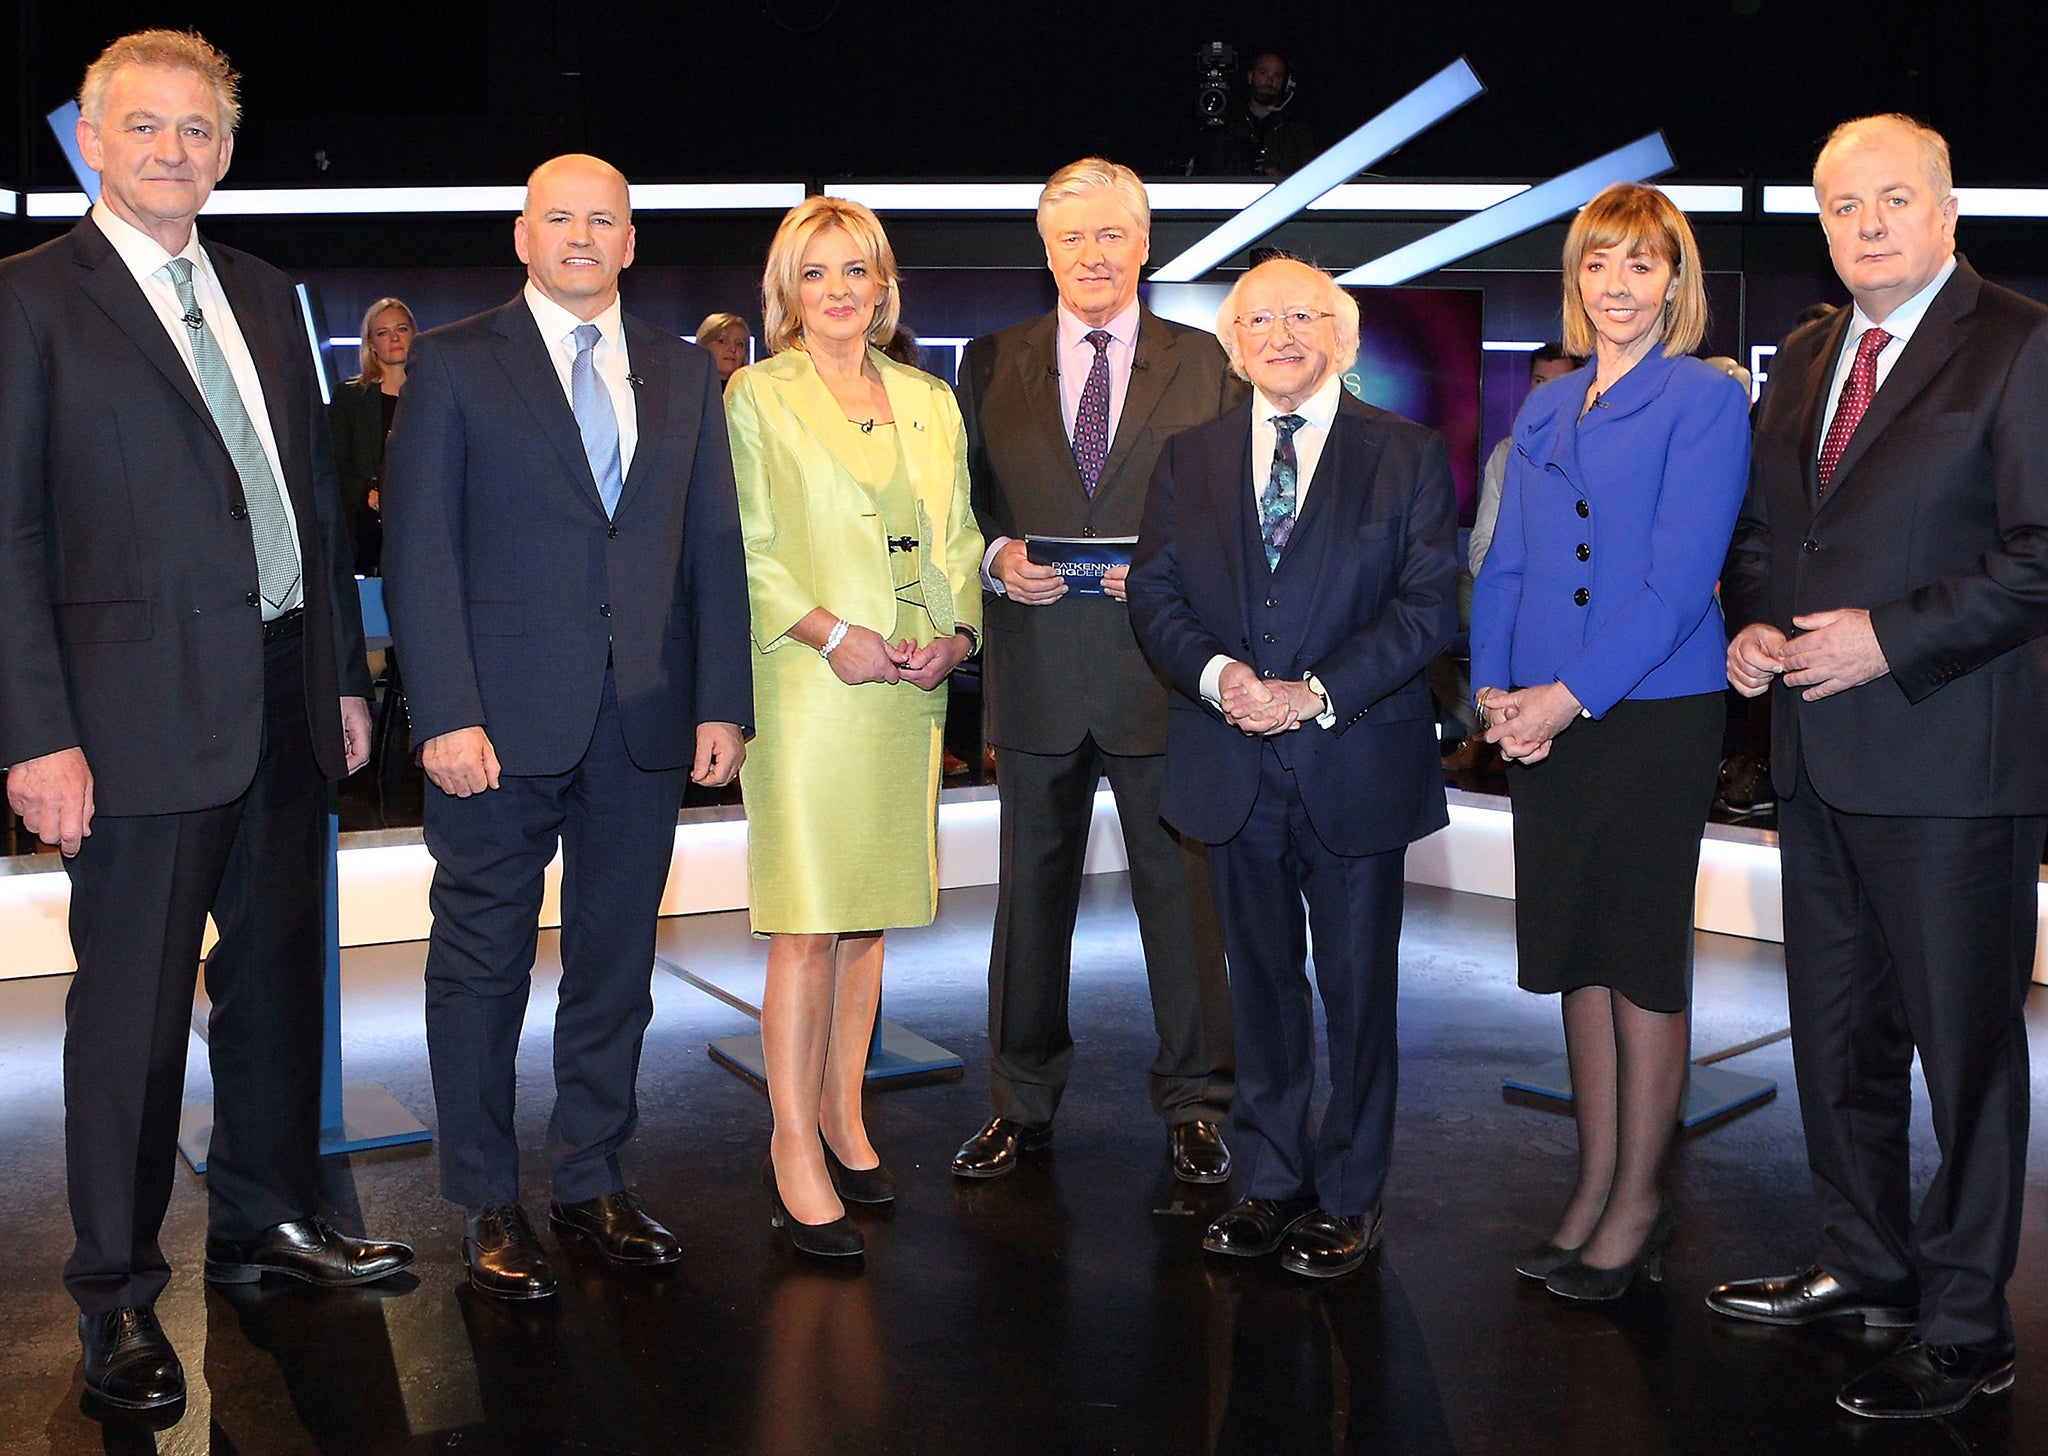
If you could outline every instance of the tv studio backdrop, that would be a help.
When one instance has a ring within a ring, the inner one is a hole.
[[[903,321],[922,342],[924,367],[951,381],[965,340],[1048,310],[1056,297],[1031,217],[1040,180],[638,183],[634,187],[637,260],[622,282],[629,309],[684,336],[710,311],[735,311],[758,328],[760,263],[781,212],[814,190],[872,204],[887,226],[902,271]],[[357,327],[366,305],[385,294],[406,299],[424,329],[503,303],[522,283],[509,238],[518,186],[264,189],[225,186],[212,197],[203,224],[207,235],[272,261],[302,281],[308,336],[329,386],[357,372]],[[1360,287],[1363,347],[1351,384],[1365,398],[1437,426],[1450,444],[1464,522],[1470,522],[1481,459],[1508,428],[1526,390],[1527,352],[1559,333],[1559,258],[1570,205],[1475,248],[1457,246],[1398,287]],[[1846,299],[1829,266],[1805,183],[1661,179],[1692,218],[1702,249],[1713,321],[1701,353],[1732,355],[1766,378],[1775,342],[1809,303]],[[1334,270],[1417,249],[1533,188],[1530,180],[1402,180],[1340,184],[1274,222],[1186,283],[1148,282],[1144,295],[1156,311],[1205,328],[1252,247],[1281,249]],[[430,861],[415,829],[393,828],[341,837],[338,917],[344,946],[425,938]],[[2048,303],[2048,191],[1960,186],[1963,248],[1985,275]],[[1696,921],[1705,930],[1782,940],[1774,835],[1714,826],[1704,847]],[[66,879],[50,854],[0,861],[0,978],[66,972],[72,966],[65,928]],[[1506,800],[1453,792],[1452,826],[1411,849],[1411,880],[1492,895],[1514,894]],[[685,808],[678,832],[664,914],[734,909],[745,905],[745,821],[737,807]],[[1152,180],[1152,274],[1214,236],[1284,183]],[[987,884],[995,879],[997,810],[993,787],[947,789],[941,807],[941,885]],[[87,205],[79,191],[0,189],[0,255],[34,245],[70,227]],[[1123,868],[1113,802],[1101,793],[1089,864],[1097,872]],[[551,879],[545,922],[559,913]]]

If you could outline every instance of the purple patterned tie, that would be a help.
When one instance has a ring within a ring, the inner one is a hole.
[[[1848,443],[1875,393],[1877,356],[1893,337],[1878,327],[1872,327],[1861,336],[1849,374],[1819,455],[1817,478],[1819,492],[1825,494]]]
[[[1076,414],[1073,444],[1074,457],[1086,493],[1092,498],[1108,452],[1109,438],[1110,377],[1106,349],[1113,335],[1097,328],[1084,336],[1095,349],[1095,357],[1086,378]]]

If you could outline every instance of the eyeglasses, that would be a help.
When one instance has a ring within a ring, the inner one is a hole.
[[[1278,323],[1285,323],[1291,333],[1303,332],[1322,320],[1334,317],[1333,311],[1313,311],[1297,308],[1280,311],[1264,310],[1235,317],[1234,321],[1243,332],[1254,337],[1265,337]]]

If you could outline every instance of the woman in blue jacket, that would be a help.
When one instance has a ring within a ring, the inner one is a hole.
[[[1657,1279],[1674,1223],[1659,1186],[1688,1067],[1687,976],[1699,843],[1716,780],[1723,719],[1725,633],[1714,589],[1744,489],[1748,463],[1747,395],[1725,375],[1689,355],[1705,334],[1706,306],[1699,253],[1685,216],[1653,187],[1617,183],[1579,212],[1563,249],[1564,343],[1589,364],[1532,392],[1516,421],[1496,535],[1473,592],[1472,677],[1487,736],[1509,758],[1517,873],[1516,920],[1520,984],[1533,992],[1560,992],[1579,1139],[1578,1182],[1551,1236],[1516,1260],[1517,1271],[1572,1299],[1617,1299],[1640,1270]]]

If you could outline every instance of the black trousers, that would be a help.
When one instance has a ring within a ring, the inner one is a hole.
[[[2012,1347],[2012,1328],[2004,1293],[2017,1255],[2029,1124],[2029,1066],[2023,1010],[2033,959],[2040,852],[2048,821],[2041,818],[1911,818],[1843,813],[1822,802],[1801,770],[1795,795],[1779,804],[1788,989],[1795,1067],[1820,1227],[1819,1264],[1868,1296],[1919,1302],[1916,1335],[1932,1343]],[[1917,1213],[1911,1207],[1909,1148],[1911,1062],[1918,1051],[1942,1159]]]
[[[527,1005],[546,870],[559,844],[563,852],[561,974],[554,1028],[555,1105],[546,1136],[554,1200],[577,1203],[624,1187],[618,1155],[637,1124],[636,1080],[644,1033],[652,1015],[651,981],[657,914],[669,867],[687,768],[647,771],[632,763],[620,727],[613,677],[607,672],[594,735],[583,759],[565,774],[502,777],[501,787],[460,800],[428,785],[424,805],[425,840],[437,864],[430,895],[433,922],[425,973],[427,1042],[439,1122],[438,1139],[443,1195],[471,1210],[519,1198],[515,1063]]]
[[[238,799],[207,810],[158,816],[97,816],[77,856],[65,863],[71,882],[70,932],[78,967],[67,999],[64,1068],[68,1191],[77,1244],[63,1272],[66,1286],[86,1314],[154,1303],[170,1271],[157,1239],[172,1188],[195,976],[205,919],[210,911],[221,937],[205,963],[215,1115],[208,1164],[209,1230],[239,1240],[316,1211],[323,1005],[326,784],[313,758],[304,693],[301,639],[293,635],[266,646],[263,745],[253,781]]]
[[[1168,1123],[1221,1119],[1229,1110],[1233,1081],[1229,995],[1207,861],[1200,847],[1174,834],[1159,817],[1165,758],[1106,754],[1089,738],[1069,754],[1046,755],[996,748],[1001,813],[998,898],[989,969],[992,1102],[998,1114],[1030,1125],[1052,1122],[1075,1054],[1068,1018],[1072,944],[1097,783],[1106,773],[1117,802],[1159,1045],[1149,1076],[1150,1100]]]
[[[1313,1195],[1325,1211],[1341,1216],[1363,1215],[1379,1202],[1389,1166],[1397,1077],[1397,959],[1403,909],[1405,849],[1360,856],[1340,855],[1325,847],[1307,818],[1294,778],[1269,744],[1261,753],[1259,790],[1247,823],[1232,840],[1211,847],[1237,1037],[1237,1087],[1231,1120],[1239,1195],[1279,1199]],[[1318,1128],[1312,1115],[1316,1059],[1307,967],[1312,934],[1315,983],[1325,1012],[1331,1092]]]

